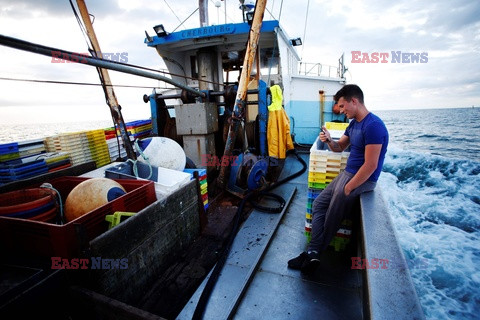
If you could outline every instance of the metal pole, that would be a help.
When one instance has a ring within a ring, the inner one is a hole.
[[[56,48],[41,45],[10,37],[2,35],[0,35],[0,45],[47,56],[53,59],[61,59],[69,62],[73,62],[107,69],[153,79],[163,81],[185,90],[197,96],[204,97],[207,95],[206,94],[197,90],[177,82],[171,79],[154,72],[143,70],[138,67],[124,63],[96,58]]]
[[[262,22],[267,0],[257,0],[252,24],[247,45],[243,67],[239,82],[239,86],[237,92],[237,98],[235,104],[231,122],[225,146],[224,156],[230,157],[235,144],[236,136],[238,130],[244,117],[245,102],[247,93],[248,82],[250,78],[252,67],[255,59]],[[221,186],[225,186],[226,166],[221,166],[220,175],[219,173],[218,181]]]
[[[208,8],[208,0],[199,0],[200,18],[200,26],[203,27],[207,26],[209,25]]]
[[[319,118],[320,124],[320,128],[324,125],[324,121],[325,103],[325,91],[323,90],[319,90],[320,109],[320,120]]]

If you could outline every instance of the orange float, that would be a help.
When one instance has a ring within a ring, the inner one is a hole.
[[[117,182],[111,179],[105,178],[93,178],[84,181],[79,184],[71,191],[67,197],[64,208],[66,221],[69,222],[112,201],[126,193],[125,189]]]

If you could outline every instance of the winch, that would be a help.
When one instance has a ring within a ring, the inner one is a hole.
[[[248,152],[240,153],[236,158],[236,160],[231,163],[231,170],[227,186],[227,190],[239,197],[242,198],[250,191],[258,191],[264,189],[267,185],[266,177],[269,163],[268,159],[264,157],[259,157],[247,151]]]

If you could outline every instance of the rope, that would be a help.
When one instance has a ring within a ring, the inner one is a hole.
[[[60,192],[56,189],[49,183],[44,183],[39,187],[42,188],[50,189],[54,191],[55,191],[58,197],[58,201],[60,209],[60,224],[62,225],[64,224],[64,220],[63,205],[61,196]]]
[[[126,159],[128,160],[125,162],[131,162],[132,164],[133,172],[135,176],[135,177],[148,180],[150,179],[153,173],[153,169],[151,163],[150,165],[149,159],[143,152],[143,150],[139,147],[138,142],[138,138],[136,141],[135,139],[134,145],[137,150],[140,154],[145,160],[149,167],[149,173],[148,177],[144,178],[139,176],[137,164],[139,160]]]

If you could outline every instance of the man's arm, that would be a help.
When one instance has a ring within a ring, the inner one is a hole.
[[[329,132],[328,131],[325,127],[322,127],[322,130],[319,135],[320,140],[328,145],[331,150],[332,151],[337,152],[341,152],[347,148],[350,143],[349,141],[349,137],[345,135],[342,135],[340,139],[338,141],[334,141],[331,137]]]
[[[347,148],[349,144],[349,137],[345,135],[341,135],[343,136],[337,141],[332,140],[334,139],[329,139],[331,140],[327,141],[327,144],[331,150],[332,151],[337,152],[341,152]]]
[[[365,160],[364,164],[360,167],[358,171],[352,178],[345,186],[344,191],[346,195],[349,195],[351,191],[359,186],[365,182],[371,176],[378,166],[378,162],[379,158],[382,148],[382,144],[369,144],[365,146]]]

